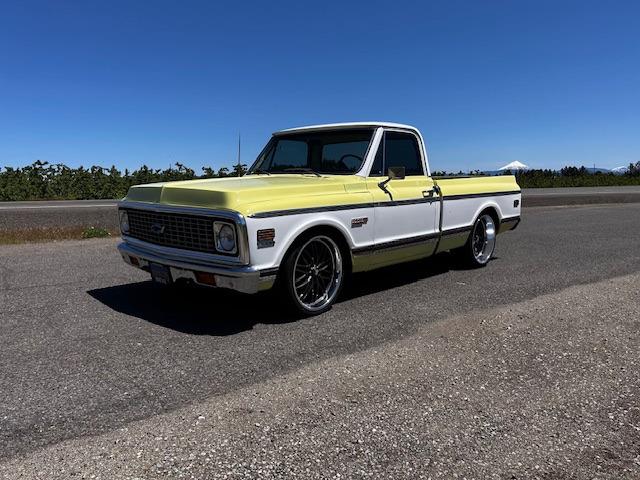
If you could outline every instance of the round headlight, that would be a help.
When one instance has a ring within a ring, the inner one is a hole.
[[[120,227],[121,231],[124,235],[128,233],[130,228],[129,224],[128,215],[126,211],[121,211],[120,214]]]
[[[230,225],[226,224],[219,224],[219,228],[217,232],[217,248],[222,251],[227,252],[231,252],[235,251],[236,247],[236,241],[234,229]]]

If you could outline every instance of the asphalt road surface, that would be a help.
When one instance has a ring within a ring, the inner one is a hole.
[[[549,188],[527,188],[522,190],[523,196],[528,197],[559,195],[567,196],[598,195],[623,194],[640,194],[640,186],[636,185],[631,185],[629,186],[614,186],[592,187]]]
[[[612,186],[610,187],[589,187],[555,188],[523,189],[522,193],[523,203],[523,207],[555,206],[568,205],[598,204],[615,203],[640,203],[640,186]]]
[[[454,473],[467,478],[640,478],[640,395],[638,355],[640,344],[640,204],[528,209],[518,229],[499,237],[496,258],[483,270],[458,270],[447,255],[355,277],[346,297],[324,316],[302,320],[283,316],[277,302],[268,294],[249,297],[218,291],[194,289],[170,294],[151,285],[145,274],[122,264],[112,239],[0,247],[0,473],[5,478],[90,478],[259,478],[383,478],[451,478]]]
[[[71,227],[87,227],[91,226],[117,230],[118,226],[116,210],[117,200],[72,200],[65,201],[0,202],[0,230],[14,230]],[[640,186],[618,186],[614,187],[591,187],[523,189],[523,208],[533,207],[617,203],[640,203]]]
[[[86,227],[93,226],[113,229],[117,227],[117,214],[116,210],[117,200],[73,200],[69,201],[38,201],[0,202],[0,230],[17,230],[51,228],[80,227]]]
[[[114,208],[119,200],[62,200],[60,201],[28,201],[6,202],[0,202],[0,211],[15,210],[31,210],[54,209],[58,209],[62,208],[66,209],[89,208]]]
[[[523,197],[527,197],[564,196],[564,197],[594,195],[640,194],[640,186],[614,186],[610,187],[588,187],[523,189]],[[0,211],[15,210],[25,210],[54,209],[63,208],[67,209],[90,208],[104,208],[113,207],[117,204],[118,200],[72,200],[50,201],[29,201],[7,202],[0,202]]]

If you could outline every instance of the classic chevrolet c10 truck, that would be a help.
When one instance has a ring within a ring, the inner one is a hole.
[[[117,246],[125,262],[149,272],[156,283],[169,284],[180,281],[253,293],[276,286],[291,306],[307,316],[327,311],[337,299],[348,275],[429,256],[442,251],[452,251],[473,268],[486,265],[494,252],[497,234],[516,228],[520,220],[521,193],[514,176],[432,178],[423,139],[417,128],[401,124],[364,122],[303,127],[276,132],[245,176],[140,185],[132,187],[119,205],[119,218],[123,242]]]

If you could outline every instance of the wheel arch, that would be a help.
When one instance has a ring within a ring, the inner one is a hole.
[[[500,229],[500,216],[499,209],[496,205],[486,204],[477,210],[478,211],[474,217],[473,222],[466,238],[465,244],[462,246],[451,251],[456,253],[465,265],[474,268],[485,266],[492,256],[495,248],[495,239]],[[495,234],[493,238],[493,243],[492,250],[486,261],[481,262],[473,257],[472,246],[474,230],[479,219],[485,214],[490,216],[494,223]]]
[[[500,223],[502,216],[501,210],[498,204],[492,201],[484,202],[484,203],[478,207],[473,218],[472,225],[473,226],[481,215],[487,213],[493,218],[497,230],[499,229]]]
[[[331,236],[337,243],[341,251],[347,272],[351,272],[352,262],[352,257],[351,253],[353,243],[351,238],[340,223],[328,221],[321,221],[319,222],[305,225],[298,229],[291,235],[287,244],[282,250],[282,255],[279,261],[280,268],[289,254],[299,243],[316,234],[325,234]]]
[[[496,207],[494,206],[487,206],[479,212],[476,216],[474,220],[474,225],[477,220],[480,217],[485,214],[487,214],[491,216],[495,223],[495,227],[497,231],[499,229],[500,221],[500,215]]]

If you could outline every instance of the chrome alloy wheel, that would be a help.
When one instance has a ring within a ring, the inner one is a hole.
[[[321,310],[333,302],[340,288],[343,278],[342,256],[339,247],[329,236],[317,236],[310,239],[298,250],[292,271],[292,283],[295,296],[297,300],[304,309],[310,312],[315,312]]]
[[[485,214],[478,219],[473,230],[471,242],[472,251],[475,259],[478,264],[486,264],[489,260],[494,252],[496,240],[496,230],[493,218],[489,215]]]

